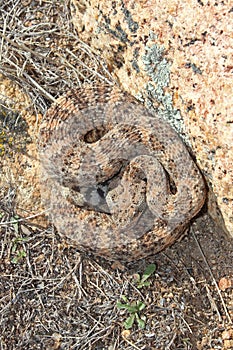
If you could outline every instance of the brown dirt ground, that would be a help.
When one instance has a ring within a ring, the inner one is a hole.
[[[104,260],[82,254],[67,240],[61,237],[51,228],[46,230],[32,225],[25,220],[15,224],[7,224],[0,226],[1,231],[0,300],[0,350],[21,349],[104,349],[108,350],[121,349],[162,349],[233,349],[233,329],[230,321],[233,317],[233,290],[231,286],[224,291],[218,288],[218,282],[222,278],[232,279],[233,252],[231,242],[215,226],[206,213],[192,223],[190,232],[184,239],[158,255],[133,263],[117,267]],[[146,327],[142,331],[135,323],[131,330],[125,330],[123,323],[129,315],[126,310],[119,310],[116,304],[124,294],[130,302],[141,301],[146,305],[140,316],[146,318]],[[134,282],[135,273],[142,274],[149,263],[156,263],[156,271],[150,279],[150,286],[138,289]],[[4,209],[2,213],[2,223],[12,221],[13,213]]]

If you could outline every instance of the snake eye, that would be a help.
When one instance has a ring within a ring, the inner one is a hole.
[[[107,129],[102,126],[103,127],[98,127],[87,132],[84,136],[84,142],[89,143],[94,143],[101,139],[108,131]]]

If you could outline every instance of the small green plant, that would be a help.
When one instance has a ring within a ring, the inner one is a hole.
[[[123,299],[124,303],[118,301],[116,306],[120,309],[124,309],[128,311],[130,315],[126,320],[124,324],[125,329],[131,329],[135,321],[137,322],[139,328],[143,329],[144,327],[145,329],[145,323],[146,319],[145,316],[140,316],[140,312],[147,306],[141,301],[137,301],[129,302],[126,296],[122,296],[122,301]],[[147,280],[154,272],[156,268],[156,264],[149,264],[142,275],[141,277],[139,273],[134,275],[135,281],[137,288],[140,288],[149,286],[151,282]]]
[[[146,321],[145,317],[141,316],[141,318],[139,315],[140,313],[146,306],[143,302],[139,301],[135,301],[131,303],[129,303],[128,299],[124,296],[122,296],[122,298],[125,303],[117,302],[117,306],[119,309],[123,309],[127,310],[130,314],[130,315],[126,320],[124,323],[125,330],[126,329],[131,329],[135,321],[135,319],[138,325],[141,329],[145,328],[145,321]]]
[[[22,249],[18,250],[15,254],[16,255],[12,258],[11,262],[15,264],[16,264],[21,260],[26,257],[26,252]]]
[[[11,249],[11,254],[12,252],[13,258],[11,260],[12,263],[16,264],[21,260],[26,257],[26,252],[23,247],[22,249],[20,246],[28,239],[24,238],[18,237],[13,240],[13,245]]]
[[[156,266],[155,264],[151,264],[147,266],[147,267],[141,277],[140,274],[135,274],[134,276],[137,288],[148,287],[151,283],[151,281],[148,281],[148,278],[155,272]]]

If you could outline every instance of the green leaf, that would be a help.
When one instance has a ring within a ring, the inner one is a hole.
[[[124,295],[122,295],[121,298],[126,304],[128,301],[127,297]]]
[[[20,250],[18,254],[18,255],[20,259],[26,257],[26,252],[24,250]]]
[[[21,260],[26,257],[26,252],[23,250],[19,250],[14,258],[11,259],[11,262],[15,264],[19,262]]]
[[[123,304],[119,302],[117,302],[117,307],[120,309],[125,309],[131,313],[138,311],[136,310],[134,305],[127,304]]]
[[[118,302],[116,303],[118,304],[116,304],[119,309],[124,309],[131,313],[135,313],[140,311],[144,309],[147,306],[142,302],[140,301],[135,304],[135,302],[133,302],[130,304],[125,304]]]
[[[145,327],[145,321],[140,318],[139,318],[138,314],[135,314],[137,323],[138,323],[139,328],[144,329]]]
[[[15,252],[17,248],[17,243],[13,243],[15,244],[13,245],[11,250],[13,254],[14,252],[15,254]]]
[[[132,314],[132,315],[128,317],[124,323],[124,325],[125,329],[129,329],[132,328],[135,318],[135,314]]]
[[[145,282],[155,271],[156,270],[156,266],[155,264],[151,264],[149,265],[148,265],[142,276],[141,283]]]
[[[116,303],[116,304],[119,309],[126,309],[126,304],[123,304],[119,302]]]
[[[143,302],[139,301],[137,305],[137,311],[142,311],[146,306]]]
[[[151,283],[150,281],[147,281],[143,282],[139,282],[139,285],[138,283],[137,287],[139,290],[140,288],[149,286]]]

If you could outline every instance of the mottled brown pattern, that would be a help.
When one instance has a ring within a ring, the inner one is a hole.
[[[128,261],[139,259],[158,252],[170,245],[183,233],[189,222],[200,210],[205,200],[205,186],[202,176],[180,138],[166,122],[150,112],[134,98],[116,88],[101,84],[93,87],[86,87],[72,91],[61,97],[57,101],[48,111],[42,123],[40,131],[39,148],[42,170],[42,196],[45,206],[49,208],[52,221],[61,233],[73,239],[81,249],[109,259]]]

